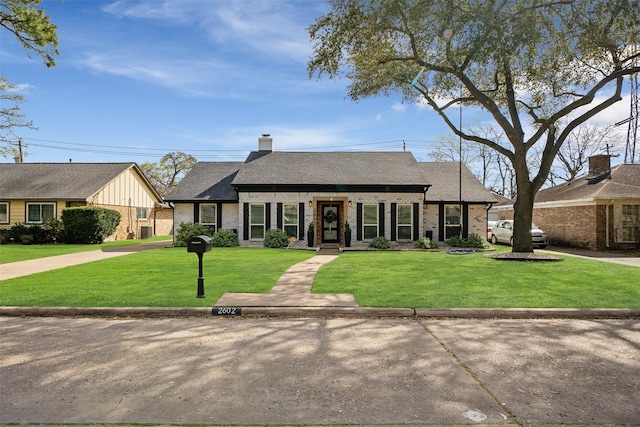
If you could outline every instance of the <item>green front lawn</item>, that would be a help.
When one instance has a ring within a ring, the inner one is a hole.
[[[0,264],[40,258],[94,250],[106,249],[111,248],[165,240],[170,244],[172,240],[172,236],[155,236],[149,239],[121,240],[108,242],[101,244],[56,244],[36,245],[8,244],[0,245]]]
[[[531,262],[501,261],[485,258],[481,252],[471,255],[448,255],[443,252],[418,252],[372,251],[368,252],[347,252],[321,268],[314,282],[313,293],[353,293],[360,306],[394,307],[477,308],[527,308],[531,307],[582,308],[640,308],[640,268],[566,256],[563,262]],[[186,248],[163,248],[8,280],[0,282],[0,305],[19,306],[210,306],[225,292],[268,292],[287,268],[313,256],[315,252],[283,249],[245,248],[216,248],[204,255],[205,299],[196,299],[198,270],[197,255],[186,252]]]
[[[499,261],[486,258],[483,253],[468,255],[449,255],[444,252],[346,252],[333,262],[324,266],[315,279],[313,293],[353,293],[360,306],[459,308],[640,308],[640,268],[589,260],[567,256],[560,262],[539,262]]]
[[[283,249],[215,248],[203,256],[203,270],[206,298],[197,298],[198,258],[196,254],[186,252],[186,248],[162,248],[69,267],[12,279],[0,281],[0,306],[70,306],[117,307],[156,306],[160,307],[211,306],[225,292],[268,292],[286,269],[313,256],[315,252]]]

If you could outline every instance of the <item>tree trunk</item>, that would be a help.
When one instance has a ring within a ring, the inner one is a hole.
[[[516,201],[514,205],[514,224],[512,248],[512,252],[533,252],[533,245],[531,233],[531,227],[533,216],[533,205],[535,194],[534,186],[529,176],[529,170],[526,157],[526,150],[520,150],[516,149],[515,154],[514,168],[516,177],[517,191]]]

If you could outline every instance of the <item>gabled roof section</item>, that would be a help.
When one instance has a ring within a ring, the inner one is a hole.
[[[586,176],[579,178],[545,189],[539,191],[535,199],[535,203],[572,201],[579,200],[618,199],[640,199],[640,164],[620,164],[611,168],[610,176],[606,176],[602,179],[595,179],[591,176]]]
[[[460,200],[460,164],[456,162],[421,162],[420,164],[429,180],[432,185],[427,192],[425,198],[427,202],[455,202]],[[484,187],[471,171],[463,163],[462,168],[462,199],[464,202],[479,203],[494,203],[498,202],[497,198],[488,190]]]
[[[238,201],[238,196],[231,183],[239,169],[245,163],[237,162],[198,162],[190,171],[165,198],[166,201],[174,202],[201,201]]]
[[[150,184],[136,163],[0,163],[0,199],[51,200],[88,200],[112,180],[129,169],[134,168],[144,181],[157,199],[162,200],[156,191]]]
[[[410,152],[272,152],[244,164],[233,181],[233,185],[342,185],[365,186],[369,185],[384,186],[426,186],[428,182],[421,167]]]

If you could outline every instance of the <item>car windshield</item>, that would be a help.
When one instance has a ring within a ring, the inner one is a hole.
[[[532,229],[539,229],[538,225],[537,227],[536,224],[532,223],[531,226]]]

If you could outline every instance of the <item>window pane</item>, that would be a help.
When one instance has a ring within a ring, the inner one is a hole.
[[[298,205],[296,204],[289,204],[284,206],[284,224],[297,224],[298,222]]]
[[[398,205],[397,208],[397,223],[406,225],[412,223],[412,206],[410,205]]]
[[[42,221],[55,218],[54,217],[54,205],[52,204],[43,204],[42,207]]]
[[[446,224],[451,225],[460,225],[461,216],[460,205],[449,205],[444,208],[446,209],[445,216]]]
[[[29,204],[27,207],[28,211],[27,212],[27,222],[41,222],[40,205],[34,204]]]
[[[139,219],[147,219],[148,217],[148,209],[144,207],[137,207],[136,210],[136,218]]]
[[[377,226],[364,226],[364,239],[372,239],[379,236],[377,236],[378,229]]]
[[[9,222],[8,221],[8,204],[6,203],[0,203],[0,222],[5,223]]]
[[[250,220],[251,224],[264,224],[264,205],[258,204],[252,204],[250,207]]]
[[[297,225],[285,225],[284,228],[285,233],[290,237],[298,237],[297,229],[298,229]]]
[[[205,205],[200,205],[200,223],[205,224],[216,224],[216,205],[207,204]]]
[[[410,226],[398,226],[398,240],[411,240],[412,238],[412,227]]]
[[[378,206],[376,205],[364,205],[363,208],[363,223],[372,225],[375,224],[377,225],[378,219]]]
[[[264,237],[264,226],[260,225],[252,225],[251,228],[251,234],[250,238],[253,239],[263,239]]]

